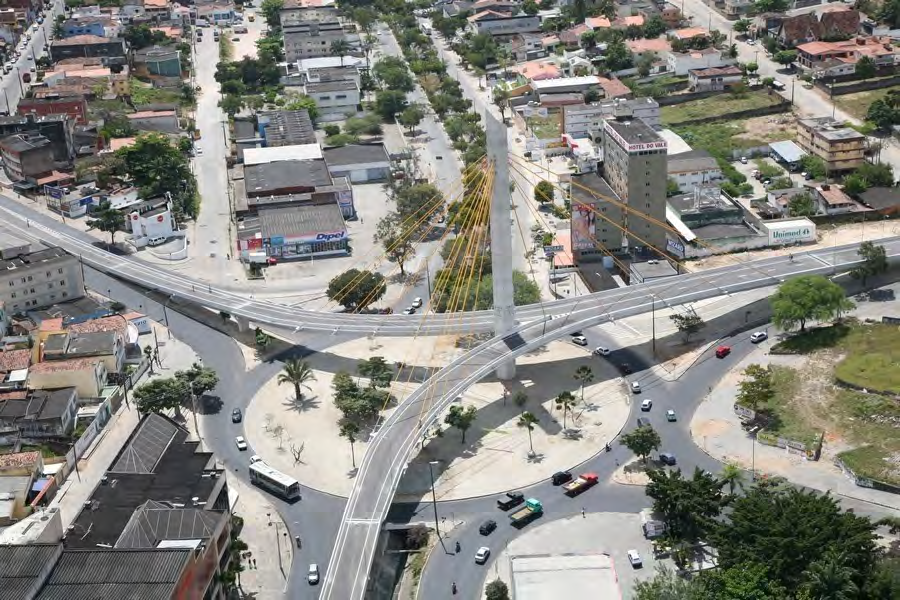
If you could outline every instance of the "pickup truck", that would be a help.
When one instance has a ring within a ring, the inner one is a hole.
[[[540,501],[534,498],[530,498],[525,501],[525,505],[515,512],[509,515],[510,520],[512,525],[524,525],[534,518],[535,518],[543,513],[542,505]]]
[[[562,486],[565,494],[572,496],[577,495],[596,484],[598,481],[598,476],[593,473],[586,473],[581,475],[576,479]]]
[[[497,506],[502,510],[508,510],[524,502],[524,495],[520,492],[509,492],[497,500]]]

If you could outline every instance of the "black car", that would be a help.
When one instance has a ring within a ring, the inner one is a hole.
[[[482,523],[479,529],[480,534],[484,536],[490,535],[497,527],[496,521],[489,519]]]
[[[666,465],[673,466],[676,464],[676,458],[674,454],[670,453],[660,453],[659,456],[660,462]]]
[[[231,415],[232,421],[234,423],[238,423],[242,421],[242,411],[238,408],[234,408]]]
[[[551,480],[553,485],[558,486],[571,481],[573,477],[571,473],[566,471],[561,471],[553,474]]]
[[[633,369],[630,365],[626,363],[623,363],[619,365],[619,370],[624,374],[631,374],[633,373]]]
[[[524,502],[524,495],[520,492],[508,492],[497,500],[497,506],[502,510],[508,510]]]

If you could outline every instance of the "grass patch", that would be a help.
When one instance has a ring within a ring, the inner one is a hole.
[[[871,446],[866,446],[842,453],[837,456],[859,476],[895,485],[900,485],[900,470],[898,466],[900,462],[895,454],[887,452],[882,448]]]
[[[893,398],[871,393],[864,393],[853,390],[843,389],[838,391],[830,407],[832,413],[837,419],[841,430],[855,443],[864,444],[858,448],[839,454],[846,465],[859,475],[880,481],[900,485],[900,405]]]
[[[532,129],[534,135],[539,139],[560,138],[560,113],[546,117],[528,117],[526,120],[528,127]]]
[[[810,444],[815,440],[820,432],[810,427],[796,405],[795,400],[802,384],[797,370],[791,368],[771,365],[774,396],[765,408],[770,420],[765,428],[766,432],[777,437],[782,437]]]
[[[900,333],[895,325],[876,324],[860,325],[853,328],[850,333],[844,340],[842,345],[846,352],[846,357],[835,366],[835,377],[852,385],[879,391],[900,394],[900,339]]]
[[[710,97],[661,108],[661,121],[666,125],[674,125],[686,121],[723,115],[734,112],[769,107],[779,103],[781,97],[776,94],[769,95],[766,91],[760,91],[735,94],[723,93]]]
[[[132,100],[135,105],[158,104],[179,104],[181,100],[181,94],[176,91],[154,88],[152,85],[141,82],[135,79],[131,79],[130,84]]]
[[[839,345],[844,338],[851,332],[851,327],[844,323],[834,324],[834,325],[810,329],[803,333],[794,335],[773,345],[769,354],[809,354],[815,351],[827,348],[833,348]]]
[[[895,88],[882,88],[884,89],[873,90],[838,96],[833,97],[834,103],[841,110],[857,119],[864,120],[869,107],[875,100],[883,99],[889,90]]]

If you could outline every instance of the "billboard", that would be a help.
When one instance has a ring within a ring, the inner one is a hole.
[[[806,219],[798,219],[794,220],[765,222],[763,224],[767,231],[770,245],[782,245],[794,243],[810,242],[816,240],[816,227],[814,223]]]
[[[581,204],[573,204],[572,208],[571,223],[571,237],[573,250],[590,250],[596,248],[596,230],[595,223],[596,215],[593,211],[591,205]]]

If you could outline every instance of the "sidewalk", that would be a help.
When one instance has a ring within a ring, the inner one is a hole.
[[[116,457],[124,444],[134,430],[139,421],[138,413],[129,391],[129,403],[124,403],[78,462],[78,470],[73,472],[62,486],[52,501],[49,507],[59,507],[64,529],[73,522]],[[151,376],[149,370],[139,384],[158,377],[171,377],[175,371],[185,369],[198,358],[191,348],[175,339],[169,339],[167,331],[163,326],[153,323],[160,346],[160,356],[163,368],[155,367],[155,374]],[[145,334],[139,341],[142,347],[153,343],[153,334]]]

